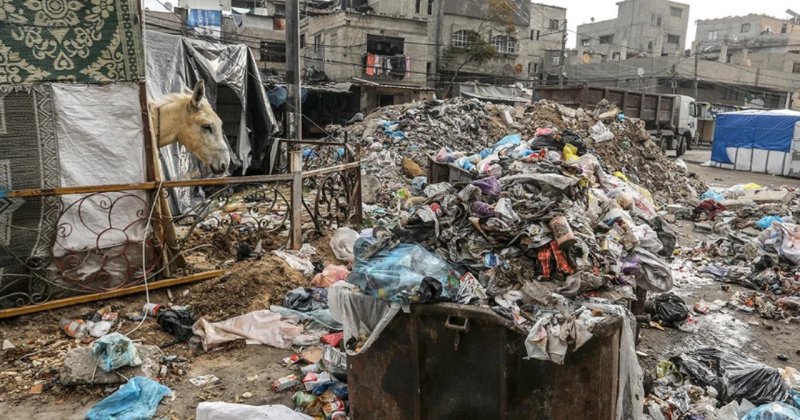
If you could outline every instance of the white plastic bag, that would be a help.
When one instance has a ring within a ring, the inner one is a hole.
[[[330,241],[330,245],[333,252],[337,259],[344,261],[352,262],[354,259],[353,248],[355,241],[359,238],[359,233],[352,229],[347,227],[343,227],[336,230]]]
[[[313,420],[313,418],[283,405],[275,405],[253,406],[240,404],[221,402],[202,402],[197,405],[196,414],[197,420]]]
[[[595,141],[597,143],[601,143],[613,139],[613,133],[601,122],[603,121],[598,121],[591,129],[591,136]]]

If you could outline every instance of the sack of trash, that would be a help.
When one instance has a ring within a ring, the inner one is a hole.
[[[653,299],[645,304],[645,312],[651,314],[654,320],[662,323],[665,325],[677,328],[684,324],[689,316],[689,309],[686,305],[683,299],[673,293],[666,293],[657,296]]]
[[[763,404],[775,401],[784,401],[788,396],[788,386],[784,381],[779,370],[768,366],[736,352],[714,348],[704,348],[696,351],[675,356],[670,360],[683,371],[688,374],[695,384],[714,387],[718,393],[718,399],[725,403],[735,400],[746,399],[756,404]]]

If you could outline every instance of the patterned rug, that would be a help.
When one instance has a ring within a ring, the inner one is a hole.
[[[139,14],[136,0],[0,0],[0,84],[25,84],[46,81],[104,82],[142,80],[144,76],[142,39]]]
[[[47,86],[38,85],[26,88],[13,88],[0,86],[0,189],[55,188],[60,186],[60,167],[57,147],[51,89]],[[59,201],[57,197],[41,197],[39,198],[17,199],[0,198],[0,308],[35,302],[43,299],[47,288],[44,282],[31,281],[27,267],[44,268],[40,266],[50,259],[51,245],[59,215]]]

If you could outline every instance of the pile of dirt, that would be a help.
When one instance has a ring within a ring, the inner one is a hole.
[[[286,293],[293,288],[307,285],[308,281],[298,272],[277,256],[266,256],[258,260],[246,260],[234,264],[227,274],[219,278],[202,282],[190,288],[188,294],[177,299],[179,305],[189,305],[197,318],[204,317],[211,321],[219,321],[260,309],[266,309],[272,304],[281,304]]]

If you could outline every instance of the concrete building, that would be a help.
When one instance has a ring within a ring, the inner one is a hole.
[[[760,14],[752,14],[744,16],[739,16],[697,21],[696,41],[693,50],[704,59],[716,60],[753,69],[761,69],[800,74],[800,24],[790,20],[784,20]]]
[[[396,16],[360,13],[350,10],[339,10],[327,15],[302,20],[300,28],[301,65],[305,70],[322,72],[331,80],[341,82],[353,82],[360,88],[361,110],[367,111],[377,107],[424,98],[432,89],[427,88],[426,70],[428,57],[427,20],[415,17],[403,18]]]
[[[605,60],[623,60],[629,58],[647,56],[676,56],[684,53],[689,19],[689,4],[663,0],[625,0],[617,3],[617,18],[579,25],[577,29],[576,44],[578,56],[582,56],[584,52],[602,55]]]

